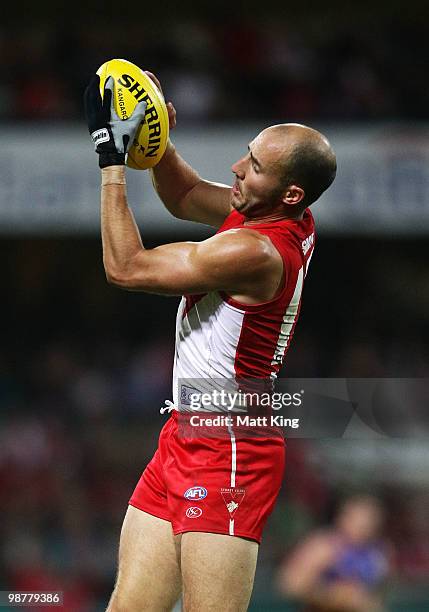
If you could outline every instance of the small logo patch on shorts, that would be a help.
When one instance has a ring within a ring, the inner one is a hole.
[[[245,489],[233,487],[227,488],[221,488],[220,491],[224,501],[227,509],[231,517],[233,517],[244,497],[245,493]]]
[[[201,486],[194,486],[190,488],[183,494],[185,498],[192,501],[196,501],[204,499],[207,495],[208,493],[206,488]]]
[[[202,510],[201,508],[197,507],[189,507],[186,511],[186,516],[189,518],[197,518],[201,516],[203,511]]]

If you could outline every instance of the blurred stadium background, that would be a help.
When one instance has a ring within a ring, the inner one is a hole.
[[[69,611],[103,610],[114,581],[119,530],[129,495],[153,451],[164,419],[157,411],[170,394],[176,299],[123,293],[105,284],[98,226],[98,170],[82,115],[82,92],[90,75],[107,59],[122,56],[157,74],[178,112],[178,126],[172,138],[184,154],[208,179],[230,181],[230,166],[252,136],[271,123],[288,120],[308,123],[324,130],[339,154],[338,182],[314,208],[320,236],[305,291],[301,319],[283,374],[297,377],[428,377],[429,314],[429,139],[427,69],[429,39],[427,5],[412,0],[405,5],[399,2],[307,4],[301,7],[268,1],[260,4],[201,3],[196,9],[190,2],[152,4],[130,2],[111,12],[104,2],[90,2],[78,11],[72,3],[21,4],[21,10],[4,15],[0,29],[0,220],[3,291],[0,397],[1,588],[11,590],[64,590]],[[284,486],[262,546],[251,610],[294,610],[276,591],[275,578],[280,562],[306,533],[329,522],[340,499],[351,492],[371,492],[387,507],[385,532],[395,551],[395,569],[388,591],[388,610],[422,612],[429,609],[429,453],[424,439],[381,439],[367,440],[291,440]],[[149,176],[130,171],[130,196],[148,247],[171,240],[201,239],[211,231],[169,218],[151,191]]]

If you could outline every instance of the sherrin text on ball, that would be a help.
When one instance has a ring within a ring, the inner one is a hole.
[[[128,152],[127,165],[132,168],[142,170],[154,167],[161,159],[165,151],[169,135],[169,126],[168,113],[162,93],[148,75],[136,65],[124,59],[113,59],[104,63],[96,72],[100,77],[100,92],[103,97],[105,82],[111,76],[114,80],[114,105],[116,112],[121,119],[126,120],[133,112],[138,102],[145,101],[147,105],[144,119],[137,131],[133,142]]]

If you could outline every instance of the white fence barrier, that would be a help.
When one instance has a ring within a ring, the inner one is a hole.
[[[338,175],[334,185],[313,208],[320,232],[370,234],[429,234],[429,125],[403,126],[396,124],[373,127],[322,126],[337,151]],[[2,234],[35,234],[94,233],[99,231],[99,176],[96,157],[84,126],[55,126],[39,124],[30,127],[0,128],[2,146],[0,153],[0,230]],[[248,142],[265,126],[249,124],[238,129],[223,125],[206,128],[176,130],[172,136],[179,151],[205,178],[232,184],[231,164],[246,152]],[[205,229],[192,224],[187,228],[184,223],[173,219],[163,208],[151,186],[149,173],[129,170],[129,197],[139,223],[146,234],[159,231],[175,233],[182,228],[196,235]]]

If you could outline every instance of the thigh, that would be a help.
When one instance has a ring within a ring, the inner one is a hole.
[[[183,598],[184,612],[243,612],[247,609],[252,591],[259,545],[253,541],[221,534],[197,532],[187,532],[182,535],[181,546],[181,562],[183,586]]]
[[[194,532],[216,533],[250,539],[260,542],[265,523],[274,506],[283,477],[285,448],[283,439],[247,439],[201,438],[188,441],[177,438],[171,446],[170,454],[177,458],[165,474],[169,515],[175,534]]]
[[[162,612],[170,610],[179,597],[181,590],[179,540],[173,536],[171,523],[167,521],[149,514],[129,505],[122,527],[119,550],[119,562],[117,580],[108,608],[108,612]]]

